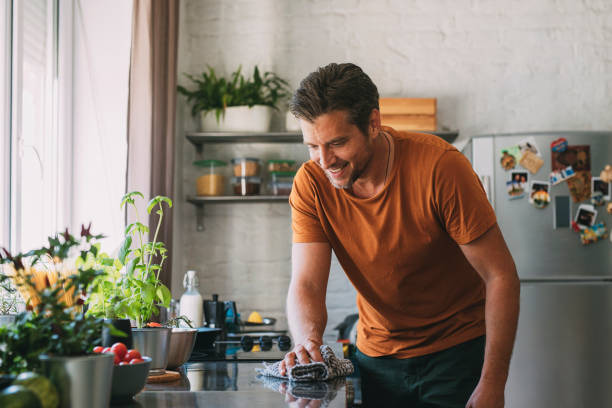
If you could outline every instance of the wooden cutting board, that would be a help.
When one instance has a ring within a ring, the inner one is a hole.
[[[436,98],[379,98],[382,125],[389,126],[399,131],[414,130],[434,131],[437,130],[436,116],[437,112],[437,102]]]
[[[179,379],[180,379],[180,373],[174,371],[166,370],[164,374],[152,376],[148,376],[147,381],[147,383],[162,383],[175,381]]]

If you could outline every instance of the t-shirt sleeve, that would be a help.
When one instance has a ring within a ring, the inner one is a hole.
[[[441,157],[436,166],[434,172],[433,194],[436,206],[441,222],[451,237],[460,245],[467,244],[478,238],[491,228],[496,222],[496,217],[493,209],[488,200],[484,189],[478,177],[474,171],[468,159],[459,151],[453,150],[447,152]]]
[[[302,166],[295,176],[291,193],[290,192],[289,202],[292,209],[292,219],[293,243],[323,242],[328,242],[328,239],[321,224],[316,205],[316,192],[307,171]]]

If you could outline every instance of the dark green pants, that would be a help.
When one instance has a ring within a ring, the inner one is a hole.
[[[369,357],[357,350],[356,358],[360,374],[363,404],[367,407],[402,407],[407,408],[464,407],[479,380],[484,358],[485,337],[483,336],[438,352],[407,359],[397,359],[389,357]]]

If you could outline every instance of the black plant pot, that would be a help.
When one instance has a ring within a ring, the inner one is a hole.
[[[131,328],[131,324],[129,319],[105,319],[104,322],[106,323],[110,323],[117,329],[125,333],[128,337],[111,336],[109,328],[103,326],[102,335],[102,347],[109,347],[118,342],[125,344],[128,349],[133,348],[132,332]]]

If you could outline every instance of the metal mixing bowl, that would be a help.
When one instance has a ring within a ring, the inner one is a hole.
[[[197,329],[193,328],[173,328],[169,348],[167,369],[176,369],[185,363],[189,358],[192,352],[196,338]]]

